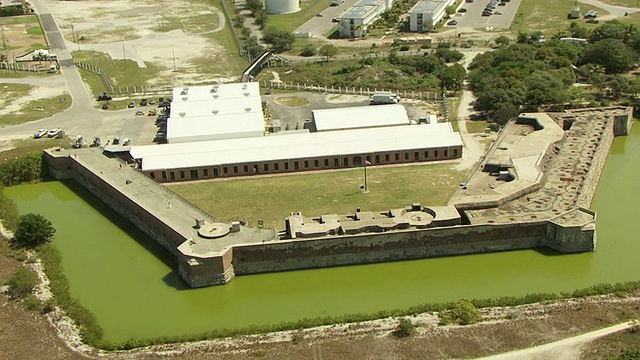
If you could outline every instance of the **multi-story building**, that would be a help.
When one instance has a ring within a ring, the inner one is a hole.
[[[366,35],[368,26],[372,23],[386,10],[390,8],[392,4],[392,0],[361,0],[339,17],[340,31],[340,36],[350,38],[359,38]]]
[[[417,32],[427,32],[434,31],[437,23],[445,17],[446,13],[446,8],[456,3],[455,0],[424,0],[419,2],[409,11],[410,27],[410,31]]]

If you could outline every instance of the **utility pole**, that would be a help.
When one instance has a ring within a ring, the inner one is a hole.
[[[172,44],[172,53],[173,59],[174,71],[176,71],[177,70],[176,65],[176,61],[174,49],[174,47]]]
[[[124,60],[125,70],[127,69],[127,61],[125,48],[125,44],[123,42],[122,46],[123,52],[123,56]]]

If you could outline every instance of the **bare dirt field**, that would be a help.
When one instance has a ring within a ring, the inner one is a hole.
[[[212,81],[212,76],[220,81],[231,81],[240,77],[242,69],[246,65],[233,47],[231,35],[222,12],[209,1],[200,0],[184,2],[164,0],[153,1],[113,0],[96,2],[97,1],[58,1],[47,3],[70,50],[86,50],[106,53],[114,59],[127,59],[135,61],[141,68],[151,65],[160,69],[157,77],[162,83],[151,81],[146,85],[165,85],[168,78],[173,80],[173,84],[194,83],[204,81]]]

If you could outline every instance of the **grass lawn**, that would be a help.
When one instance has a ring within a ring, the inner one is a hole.
[[[0,100],[0,108],[2,108],[15,100],[28,95],[33,86],[25,84],[20,84],[4,83],[0,82],[0,88],[3,94]]]
[[[601,0],[601,2],[612,5],[635,8],[640,8],[640,2],[637,1],[639,0]]]
[[[41,152],[45,149],[56,147],[69,147],[71,144],[71,140],[65,137],[61,138],[45,138],[18,140],[12,142],[13,149],[11,149],[0,152],[0,161],[6,161],[4,160],[20,157],[28,153],[37,152]]]
[[[47,98],[32,100],[23,105],[19,111],[6,114],[0,117],[0,125],[14,125],[36,120],[64,111],[71,105],[71,97],[67,94],[63,94],[63,95]],[[63,103],[59,99],[67,99]]]
[[[36,26],[34,27],[30,27],[26,29],[26,33],[32,35],[42,35],[43,33],[43,31],[41,27],[40,26]]]
[[[575,2],[574,0],[523,0],[518,10],[511,27],[515,34],[521,31],[533,32],[539,30],[546,34],[551,35],[559,31],[567,29],[572,21],[576,21],[582,26],[588,25],[581,19],[569,20],[567,16]],[[591,5],[580,4],[582,13],[588,10],[597,10],[600,16],[609,14],[602,9]]]
[[[292,32],[300,26],[328,7],[332,0],[315,0],[302,2],[300,4],[301,11],[295,13],[278,15],[268,15],[267,27],[272,26],[280,30],[283,30],[288,32]]]
[[[466,123],[467,132],[472,133],[484,133],[486,128],[489,127],[489,122],[485,120],[468,120]]]
[[[424,205],[445,205],[456,189],[461,180],[468,176],[467,172],[456,171],[452,164],[429,164],[421,165],[378,167],[368,167],[367,172],[369,193],[363,193],[359,187],[364,184],[363,168],[340,171],[279,176],[189,183],[167,185],[174,191],[215,217],[224,220],[245,219],[255,226],[258,218],[264,219],[265,225],[279,229],[284,229],[284,220],[290,213],[299,211],[308,216],[318,216],[324,214],[340,214],[353,213],[358,206],[364,210],[383,211],[393,208],[402,207],[418,202]]]

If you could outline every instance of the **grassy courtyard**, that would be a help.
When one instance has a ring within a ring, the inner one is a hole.
[[[364,183],[364,168],[318,173],[301,173],[293,175],[195,182],[169,185],[171,189],[217,218],[224,220],[245,219],[252,225],[256,225],[257,219],[263,218],[266,226],[284,229],[284,220],[290,213],[299,211],[308,216],[318,216],[324,214],[340,214],[353,213],[358,206],[363,210],[382,211],[392,208],[402,207],[418,202],[424,205],[445,205],[461,181],[467,176],[467,172],[456,171],[451,163],[436,164],[378,167],[367,167],[367,182],[369,193],[364,193],[360,188]]]

